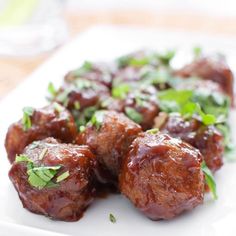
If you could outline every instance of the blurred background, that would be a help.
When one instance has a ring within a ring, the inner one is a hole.
[[[0,100],[26,78],[31,73],[61,47],[70,41],[79,33],[89,28],[98,24],[104,24],[123,25],[148,27],[192,31],[196,31],[201,33],[230,36],[236,36],[236,0],[130,0],[43,0],[0,0]]]

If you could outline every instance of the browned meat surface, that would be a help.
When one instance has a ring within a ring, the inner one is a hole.
[[[65,83],[59,90],[56,97],[55,98],[56,101],[60,103],[66,107],[70,110],[80,110],[80,111],[88,107],[95,106],[99,107],[100,103],[111,94],[109,90],[106,86],[101,83],[94,81],[90,81],[86,79],[79,78],[74,80],[70,83]]]
[[[102,116],[95,118],[97,119],[96,124],[88,124],[84,131],[78,135],[78,144],[85,144],[89,146],[96,156],[99,162],[105,171],[109,170],[109,172],[116,181],[120,168],[120,166],[124,156],[128,150],[131,143],[137,136],[141,131],[141,127],[129,119],[124,115],[122,113],[118,113],[114,111],[100,111],[97,113],[95,113],[95,117],[99,115]],[[110,182],[110,179],[107,180]],[[101,119],[99,123],[100,117]]]
[[[191,146],[180,140],[173,138],[166,134],[158,133],[157,134],[143,133],[133,141],[131,148],[124,160],[119,180],[120,188],[121,192],[130,199],[131,202],[143,213],[152,220],[167,219],[173,218],[186,210],[190,210],[197,206],[203,202],[204,186],[204,176],[201,170],[201,165],[202,157],[199,151]]]
[[[85,210],[93,200],[95,191],[93,183],[94,179],[94,170],[96,167],[96,159],[87,146],[80,146],[69,144],[64,144],[58,143],[54,138],[48,138],[44,140],[35,142],[25,148],[23,155],[33,162],[34,168],[32,171],[38,176],[40,172],[45,178],[45,173],[41,169],[60,167],[53,174],[53,178],[48,182],[46,186],[35,186],[35,182],[31,180],[33,173],[29,174],[29,162],[14,162],[9,172],[9,176],[17,191],[24,207],[35,213],[44,215],[54,219],[66,221],[74,221],[79,220]],[[60,179],[60,178],[64,173],[64,178]]]
[[[222,58],[218,58],[202,57],[185,66],[181,69],[175,72],[177,73],[174,74],[184,77],[188,78],[186,77],[196,76],[204,79],[211,80],[219,84],[225,93],[229,95],[233,104],[233,99],[234,95],[233,92],[233,88],[234,78],[232,72],[229,67],[226,63]]]
[[[190,144],[196,148],[200,150],[200,151],[203,156],[207,166],[214,172],[220,168],[223,164],[224,146],[223,141],[224,139],[221,133],[213,126],[206,126],[196,119],[184,120],[181,116],[177,115],[170,115],[160,129],[162,132],[166,133],[175,138],[179,138],[184,141]]]
[[[12,163],[15,159],[16,154],[21,154],[26,146],[36,140],[40,140],[49,137],[53,137],[58,139],[63,142],[68,143],[73,142],[77,134],[76,126],[73,118],[69,111],[62,107],[60,107],[60,111],[57,110],[53,104],[39,109],[34,109],[33,115],[29,117],[31,123],[31,127],[26,130],[23,124],[22,125],[23,119],[11,125],[8,130],[5,141],[5,146],[8,156],[9,161]]]

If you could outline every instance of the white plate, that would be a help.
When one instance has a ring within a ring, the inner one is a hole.
[[[46,93],[48,82],[52,81],[59,85],[64,74],[69,70],[79,65],[85,60],[109,60],[119,55],[139,48],[146,47],[162,50],[168,48],[177,48],[181,50],[179,59],[186,57],[186,50],[195,45],[202,45],[209,51],[220,51],[225,53],[231,65],[236,69],[236,49],[235,38],[228,38],[212,36],[202,36],[197,33],[171,32],[163,30],[149,30],[119,27],[100,26],[92,29],[80,35],[73,41],[42,66],[14,91],[0,103],[0,173],[0,235],[10,235],[14,233],[18,235],[54,235],[53,233],[76,235],[104,236],[109,235],[125,236],[161,235],[201,236],[206,235],[236,235],[236,167],[236,163],[225,164],[216,176],[219,199],[215,202],[207,198],[204,205],[198,207],[194,210],[173,220],[155,222],[146,218],[135,209],[128,200],[120,195],[113,195],[105,199],[96,200],[86,212],[80,221],[72,223],[53,221],[45,217],[33,214],[24,209],[8,177],[9,164],[3,146],[6,130],[10,123],[20,118],[22,106],[43,106],[46,102],[44,98]],[[109,220],[109,212],[117,218],[117,223],[113,224]],[[236,126],[234,124],[233,129],[234,135]]]

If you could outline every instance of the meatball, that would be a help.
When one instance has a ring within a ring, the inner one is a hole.
[[[53,137],[58,139],[63,142],[68,143],[73,142],[77,134],[76,126],[73,118],[69,111],[64,108],[58,104],[54,104],[38,109],[32,110],[32,115],[27,115],[28,123],[24,124],[25,120],[23,118],[19,121],[11,125],[8,130],[5,141],[5,146],[8,156],[9,161],[12,163],[15,159],[16,154],[21,154],[26,146],[36,140],[40,140],[49,137]]]
[[[233,74],[229,67],[226,63],[225,60],[220,57],[216,58],[217,57],[202,57],[185,66],[181,69],[177,71],[176,70],[176,75],[178,75],[182,77],[187,77],[196,76],[207,80],[211,80],[219,84],[224,92],[231,98],[232,104],[233,102],[234,94],[233,90],[234,84],[234,79]]]
[[[80,111],[88,107],[95,106],[99,106],[102,101],[110,95],[109,89],[104,85],[98,82],[94,81],[90,81],[86,79],[79,78],[74,80],[70,83],[65,83],[59,90],[54,100],[62,104],[70,110],[70,111],[75,110],[80,110]]]
[[[97,111],[94,115],[91,121],[87,126],[83,132],[79,134],[77,142],[79,144],[85,144],[89,146],[96,156],[98,161],[105,171],[108,171],[112,177],[110,177],[116,180],[118,175],[123,158],[127,151],[131,143],[137,136],[141,131],[141,127],[125,116],[124,114],[113,111]],[[110,181],[108,178],[108,182]]]
[[[199,151],[186,143],[180,140],[173,138],[166,134],[159,133],[153,134],[147,132],[142,134],[134,140],[128,153],[124,160],[119,179],[120,190],[139,210],[152,220],[169,219],[174,217],[186,210],[190,210],[202,203],[204,194],[204,175],[201,169],[202,156]]]
[[[64,144],[58,143],[54,138],[48,138],[43,140],[34,142],[26,147],[23,154],[18,157],[10,169],[9,176],[16,189],[24,207],[30,211],[35,213],[44,215],[54,219],[66,221],[75,221],[79,220],[85,210],[93,200],[95,192],[94,185],[94,171],[96,167],[96,160],[94,156],[87,146],[80,146],[69,144]]]
[[[175,138],[179,138],[184,141],[190,144],[196,148],[200,150],[200,151],[203,156],[207,166],[214,172],[220,168],[223,164],[224,146],[224,139],[222,135],[215,126],[205,126],[199,121],[193,118],[189,120],[185,120],[184,118],[177,114],[168,117],[161,127],[159,126],[162,132],[166,133]]]

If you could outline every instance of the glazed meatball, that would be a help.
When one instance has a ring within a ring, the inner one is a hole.
[[[58,143],[54,138],[46,138],[48,139],[34,142],[26,147],[23,154],[19,156],[21,160],[17,159],[13,164],[9,172],[9,176],[16,189],[24,207],[30,211],[35,213],[44,215],[54,219],[66,221],[75,221],[79,220],[85,210],[93,200],[95,192],[94,185],[94,171],[96,167],[96,160],[94,156],[87,146],[81,146],[69,144],[64,144]]]
[[[188,65],[185,66],[174,74],[184,77],[187,77],[196,76],[204,79],[211,80],[219,84],[224,92],[231,98],[233,104],[233,99],[234,95],[233,90],[234,79],[233,74],[229,67],[225,61],[225,60],[219,57],[204,57],[197,59]]]
[[[109,89],[104,85],[98,82],[94,81],[90,81],[86,79],[79,78],[74,80],[70,83],[65,83],[59,90],[55,98],[55,100],[63,105],[71,111],[74,110],[78,110],[80,111],[88,107],[95,106],[99,106],[102,101],[110,95]]]
[[[166,133],[175,138],[179,138],[184,141],[190,144],[196,148],[200,150],[200,151],[203,156],[207,166],[214,172],[220,168],[223,164],[224,146],[224,142],[223,144],[224,139],[222,135],[215,126],[206,126],[199,121],[193,118],[189,120],[184,120],[180,115],[176,114],[174,115],[170,115],[163,123],[160,128],[160,124],[158,125],[162,132]]]
[[[143,133],[133,141],[130,150],[124,160],[119,180],[120,190],[140,211],[152,220],[170,219],[180,214],[184,211],[192,209],[203,202],[204,188],[204,176],[201,167],[202,157],[199,151],[191,146],[180,140],[173,138],[166,134],[159,133],[155,134],[147,133]]]
[[[99,162],[105,171],[108,170],[108,171],[114,179],[117,179],[118,173],[119,173],[122,160],[128,149],[131,143],[137,136],[141,131],[141,127],[121,113],[118,113],[114,111],[99,111],[94,114],[92,119],[93,123],[88,124],[84,131],[79,135],[77,142],[80,144],[85,144],[89,146],[96,156]]]
[[[5,142],[5,146],[8,156],[9,161],[12,163],[15,159],[16,154],[21,154],[26,146],[36,140],[40,140],[49,137],[53,137],[58,139],[63,142],[68,143],[73,142],[77,134],[76,126],[73,118],[69,111],[64,108],[58,104],[56,107],[54,102],[53,104],[39,109],[32,110],[32,115],[27,117],[28,121],[28,127],[25,126],[24,122],[24,118],[17,122],[12,124],[9,128],[6,137]]]

